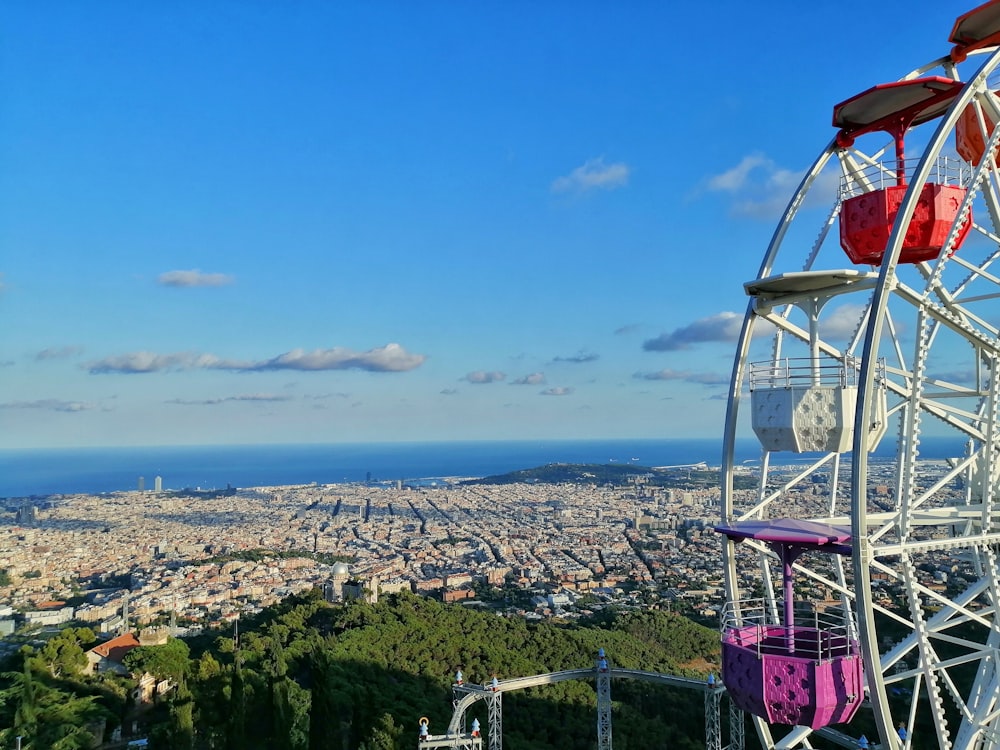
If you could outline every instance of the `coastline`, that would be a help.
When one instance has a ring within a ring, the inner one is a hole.
[[[334,444],[139,447],[133,448],[69,448],[30,450],[0,450],[0,497],[11,498],[83,493],[97,494],[138,489],[140,476],[146,488],[153,488],[156,477],[161,477],[163,489],[249,487],[347,483],[371,481],[407,481],[448,477],[482,477],[554,463],[617,463],[648,467],[705,463],[712,468],[721,464],[721,441],[713,438],[690,439],[670,438],[660,439],[476,441]],[[751,465],[760,458],[760,446],[753,437],[737,439],[736,462]],[[936,445],[932,437],[921,441],[927,458],[961,455],[960,445]],[[894,441],[886,440],[874,456],[885,461],[893,456]],[[809,458],[788,454],[788,463],[797,463]]]

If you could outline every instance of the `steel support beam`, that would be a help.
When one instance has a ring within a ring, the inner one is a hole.
[[[612,750],[612,713],[611,690],[611,675],[606,665],[602,672],[598,667],[596,680],[597,700],[597,720],[598,750]]]
[[[730,735],[729,750],[745,750],[745,732],[744,713],[735,704],[730,697],[729,704],[729,713]]]
[[[489,750],[502,750],[502,692],[498,691],[490,692],[487,698],[488,708],[489,736]]]
[[[704,693],[705,697],[705,720],[706,750],[722,750],[720,710],[722,690],[712,686],[706,685]]]

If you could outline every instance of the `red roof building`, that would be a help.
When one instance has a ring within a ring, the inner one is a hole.
[[[127,674],[127,670],[121,661],[127,653],[141,644],[132,633],[127,633],[100,644],[87,651],[88,665],[88,673],[111,671],[120,674]]]

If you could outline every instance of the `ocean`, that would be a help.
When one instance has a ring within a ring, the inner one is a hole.
[[[481,477],[553,463],[630,463],[640,466],[668,466],[704,462],[717,467],[721,462],[721,442],[717,439],[650,439],[642,440],[566,440],[397,443],[90,448],[0,451],[0,498],[79,493],[95,494],[136,489],[141,476],[146,489],[153,489],[155,476],[161,477],[163,489],[246,487],[314,483],[327,484],[374,480],[389,481],[444,477]],[[925,438],[922,443],[923,454],[939,457],[962,455],[961,446]],[[760,445],[753,437],[737,441],[737,462],[759,460]],[[893,441],[886,439],[876,455],[889,459],[894,449]],[[791,464],[804,458],[783,453]]]

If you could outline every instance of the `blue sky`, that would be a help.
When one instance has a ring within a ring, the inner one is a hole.
[[[0,384],[0,447],[711,436],[721,433],[735,335],[746,304],[741,283],[754,277],[776,219],[801,173],[834,134],[829,122],[834,103],[944,54],[956,10],[931,2],[833,3],[493,2],[325,2],[35,3],[14,1],[0,6]]]

